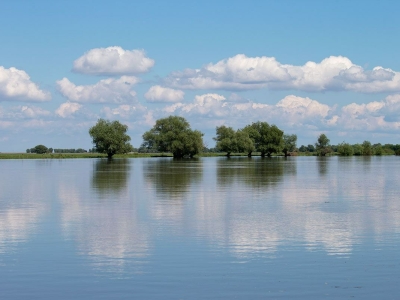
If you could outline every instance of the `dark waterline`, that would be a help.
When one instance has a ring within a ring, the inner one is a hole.
[[[400,271],[398,249],[400,238],[400,205],[399,201],[400,161],[398,157],[306,157],[261,159],[263,158],[203,158],[195,160],[174,160],[170,158],[103,160],[0,160],[0,299],[293,299],[396,299],[400,297],[398,276]]]

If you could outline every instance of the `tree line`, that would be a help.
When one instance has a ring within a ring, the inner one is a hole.
[[[343,156],[350,156],[355,155],[355,156],[388,155],[400,155],[400,144],[385,144],[383,145],[379,143],[373,144],[369,141],[365,141],[362,143],[351,144],[344,142],[337,145],[329,145],[329,140],[325,135],[322,145],[324,148],[325,155],[327,154],[334,153]],[[298,148],[298,152],[302,152],[320,155],[316,146],[310,144],[306,146],[303,145]]]
[[[46,154],[47,153],[87,153],[88,151],[84,149],[80,148],[76,149],[59,149],[47,148],[46,146],[42,145],[38,145],[34,147],[29,149],[26,149],[26,153]],[[93,151],[91,150],[93,149],[89,149],[89,152]]]
[[[127,133],[128,127],[118,121],[112,121],[100,119],[89,131],[94,147],[89,152],[106,153],[109,159],[114,155],[136,151],[143,152],[169,152],[176,158],[191,157],[202,152],[224,152],[228,157],[235,153],[244,153],[251,157],[255,151],[262,156],[281,155],[287,156],[294,155],[298,152],[306,152],[324,156],[334,153],[341,155],[372,155],[395,154],[400,155],[400,145],[387,144],[383,146],[379,144],[372,145],[367,140],[360,144],[351,145],[344,142],[337,145],[330,145],[330,141],[325,134],[321,134],[314,145],[302,146],[297,149],[297,134],[287,134],[275,125],[264,122],[258,121],[236,130],[224,125],[216,127],[215,148],[209,149],[204,146],[202,132],[192,129],[189,123],[185,118],[178,116],[171,116],[157,120],[153,127],[142,135],[143,142],[137,150],[129,143],[131,139]],[[39,145],[26,151],[29,153],[52,153],[54,149]],[[82,153],[88,151],[80,149],[55,149],[54,153]]]

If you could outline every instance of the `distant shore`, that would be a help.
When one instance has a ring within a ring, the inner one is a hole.
[[[44,154],[28,153],[0,153],[0,159],[71,159],[94,158],[107,158],[107,154],[95,153],[48,153]],[[161,157],[173,157],[172,153],[141,153],[133,152],[135,153],[121,154],[117,154],[112,157],[116,159],[125,158],[138,158]],[[194,157],[226,157],[226,153],[202,152]],[[317,156],[315,152],[297,152],[296,155],[290,157],[299,156]],[[248,156],[244,153],[234,153],[230,156]],[[256,157],[260,156],[260,153],[255,152],[252,156]],[[328,156],[338,156],[338,153],[333,153]],[[275,156],[283,157],[283,155],[272,155]]]

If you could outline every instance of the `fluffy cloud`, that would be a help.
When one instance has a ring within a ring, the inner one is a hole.
[[[17,69],[13,67],[7,69],[0,65],[0,100],[11,101],[31,101],[38,102],[47,101],[51,99],[50,93],[42,90],[34,83],[30,79],[30,77],[25,71]]]
[[[1,107],[0,108],[0,117],[4,119],[9,119],[13,120],[20,119],[32,119],[46,117],[50,116],[53,114],[51,112],[36,106],[27,106],[23,105],[25,106],[17,106],[8,108],[7,110]]]
[[[367,93],[400,91],[400,73],[380,67],[376,67],[372,70],[365,70],[361,67],[352,63],[348,58],[340,56],[331,56],[318,63],[310,61],[301,66],[282,64],[273,57],[250,57],[241,54],[220,61],[215,64],[210,63],[199,69],[189,69],[172,73],[164,80],[166,85],[177,88],[186,89],[214,89],[237,90],[247,90],[264,88],[273,89],[291,89],[314,92],[331,90],[342,91],[353,91]]]
[[[156,85],[157,86],[152,86],[145,95],[145,97],[148,101],[149,102],[175,102],[182,101],[184,97],[184,92],[180,90],[177,90]]]
[[[105,107],[100,111],[105,115],[105,117],[110,119],[114,119],[117,117],[128,118],[133,115],[138,115],[138,114],[142,115],[146,112],[146,108],[140,105],[133,106],[131,105],[121,105],[115,108]]]
[[[396,131],[400,129],[400,94],[391,95],[380,101],[375,101],[365,104],[359,104],[353,103],[342,107],[340,117],[338,121],[340,127],[345,130],[352,131]]]
[[[229,110],[225,110],[224,107],[226,107],[228,103],[224,101],[227,99],[223,96],[218,94],[206,94],[202,95],[195,96],[194,102],[187,104],[181,103],[177,103],[170,106],[165,107],[164,111],[171,113],[175,112],[175,111],[179,110],[184,113],[190,115],[199,115],[218,116],[220,117],[227,114]]]
[[[57,115],[63,118],[69,117],[71,116],[79,110],[81,109],[82,105],[77,103],[67,102],[62,104],[61,104],[57,110],[55,112]]]
[[[71,101],[85,103],[123,103],[132,102],[135,98],[136,92],[131,89],[138,81],[137,77],[129,76],[123,76],[117,79],[111,78],[102,80],[93,85],[85,85],[78,86],[68,80],[66,77],[56,82],[62,95]]]
[[[96,75],[121,75],[134,74],[147,72],[154,66],[154,60],[147,57],[143,50],[125,50],[118,46],[92,49],[74,61],[73,68],[73,72]]]
[[[193,103],[177,103],[164,107],[164,112],[171,114],[175,113],[186,116],[203,119],[207,118],[209,124],[221,124],[226,122],[230,126],[239,127],[261,119],[279,125],[283,124],[286,126],[299,126],[324,127],[332,125],[333,121],[335,108],[318,102],[309,98],[304,98],[290,95],[281,100],[275,105],[270,105],[253,102],[240,103],[230,102],[223,96],[218,94],[203,94],[195,97]],[[218,120],[221,122],[214,122]]]

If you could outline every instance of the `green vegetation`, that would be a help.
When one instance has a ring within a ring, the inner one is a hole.
[[[251,154],[252,151],[254,151],[254,145],[248,134],[244,131],[239,130],[237,131],[230,127],[223,126],[225,125],[216,128],[216,135],[217,135],[214,139],[216,142],[216,146],[217,150],[222,152],[226,152],[226,156],[230,157],[233,152],[246,152]]]
[[[318,152],[318,149],[324,149],[323,146],[326,146],[325,150],[327,155],[329,153],[333,155],[350,156],[354,155],[358,156],[387,155],[400,155],[400,144],[389,144],[381,145],[380,143],[372,145],[370,141],[365,141],[361,144],[357,143],[352,145],[348,143],[344,142],[337,145],[329,145],[329,140],[325,135],[321,135],[318,140],[316,144],[317,148],[317,155],[322,155],[321,152]],[[303,145],[298,148],[298,155],[315,155],[315,150],[309,147],[312,145],[305,146]]]
[[[197,130],[192,130],[189,123],[182,117],[174,116],[157,120],[153,128],[143,134],[143,143],[137,150],[129,144],[130,137],[126,134],[128,127],[118,122],[99,119],[96,125],[90,128],[89,133],[93,140],[94,147],[88,151],[82,148],[74,149],[54,149],[41,145],[26,150],[26,153],[0,153],[0,159],[38,159],[87,158],[106,158],[161,157],[172,157],[176,158],[200,156],[206,157],[215,156],[246,156],[258,155],[263,157],[280,156],[305,156],[310,155],[319,156],[334,155],[347,156],[400,155],[400,144],[387,144],[383,145],[379,143],[372,145],[370,141],[365,141],[361,144],[351,144],[344,142],[337,145],[331,145],[328,137],[324,134],[319,135],[315,144],[303,145],[297,148],[297,136],[293,134],[286,134],[275,125],[271,125],[266,122],[256,122],[237,130],[224,125],[216,127],[215,148],[207,148],[203,143],[203,133]]]
[[[321,134],[318,138],[317,143],[315,143],[316,152],[317,152],[319,156],[325,156],[331,152],[332,152],[332,150],[330,146],[330,141],[325,134]]]
[[[282,150],[286,158],[288,156],[289,152],[294,152],[296,149],[297,135],[293,134],[291,135],[284,134],[286,135],[283,135],[283,148]]]
[[[242,129],[235,131],[232,127],[221,126],[216,128],[216,136],[214,139],[216,142],[216,147],[218,151],[226,152],[226,156],[231,156],[233,152],[246,153],[250,158],[255,150],[263,157],[267,156],[269,157],[273,154],[278,154],[285,149],[287,155],[289,151],[294,150],[296,145],[297,136],[293,135],[287,141],[286,149],[285,147],[285,142],[283,136],[283,131],[279,129],[276,125],[270,125],[266,122],[257,122],[246,126]]]
[[[248,132],[249,136],[253,140],[256,151],[260,152],[262,157],[268,156],[269,157],[274,153],[278,153],[282,151],[284,145],[283,136],[283,131],[279,129],[276,125],[270,125],[266,122],[256,122],[249,125],[244,128],[244,131]]]
[[[337,148],[337,151],[339,155],[344,156],[350,156],[354,154],[354,151],[353,146],[347,143],[343,142],[344,143],[339,144]]]
[[[141,146],[147,149],[154,149],[160,152],[168,152],[172,153],[174,158],[181,158],[185,156],[192,157],[200,152],[203,148],[203,134],[199,131],[190,129],[190,124],[182,117],[171,116],[170,117],[157,120],[153,128],[143,134],[143,138],[144,142]]]
[[[0,159],[64,159],[87,158],[108,158],[107,154],[99,153],[49,153],[38,155],[34,153],[0,153]],[[148,157],[172,157],[172,154],[168,153],[127,153],[125,154],[117,154],[112,157],[115,158],[127,158]]]
[[[362,145],[362,152],[364,156],[368,156],[373,155],[373,151],[371,143],[368,141],[364,141]]]
[[[126,133],[128,129],[127,126],[122,124],[118,121],[113,121],[113,122],[103,119],[99,119],[96,125],[90,128],[89,133],[93,140],[92,142],[99,153],[106,153],[110,160],[114,154],[121,154],[131,152],[134,148],[128,143],[131,139]]]
[[[54,153],[87,153],[88,151],[84,149],[80,148],[76,149],[71,148],[73,149],[54,149]],[[92,152],[92,149],[89,149],[89,152]]]
[[[53,149],[52,148],[48,148],[45,146],[40,144],[40,145],[35,146],[34,148],[28,149],[27,148],[26,153],[32,153],[39,154],[52,153],[53,151]]]

